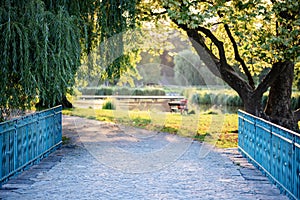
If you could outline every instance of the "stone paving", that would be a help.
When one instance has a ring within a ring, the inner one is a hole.
[[[112,124],[74,117],[64,116],[63,121],[63,134],[70,138],[69,142],[41,162],[9,180],[0,190],[0,199],[18,200],[51,199],[119,199],[202,199],[206,200],[215,199],[251,199],[273,200],[288,199],[257,170],[242,157],[236,149],[219,150],[212,147],[212,146],[188,139],[164,133],[146,131],[139,129],[119,126]]]

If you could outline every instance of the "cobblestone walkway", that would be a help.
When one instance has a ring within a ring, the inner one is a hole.
[[[19,200],[47,199],[51,200],[64,199],[90,199],[94,200],[101,199],[123,199],[205,199],[275,199],[273,200],[288,199],[257,170],[239,155],[236,149],[222,150],[214,149],[210,146],[189,139],[163,133],[151,132],[138,129],[128,128],[92,120],[64,116],[63,123],[64,135],[71,139],[68,143],[45,159],[39,164],[34,166],[8,181],[0,190],[0,199]]]

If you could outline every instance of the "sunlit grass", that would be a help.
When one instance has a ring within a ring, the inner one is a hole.
[[[76,109],[63,110],[63,114],[68,115],[73,115],[101,121],[104,121],[122,124],[124,125],[137,127],[149,130],[153,130],[163,132],[167,132],[172,134],[176,134],[181,136],[193,138],[200,141],[204,141],[215,145],[220,148],[237,147],[237,142],[238,136],[237,132],[238,126],[238,119],[237,114],[224,114],[216,112],[209,112],[190,115],[183,115],[175,113],[160,112],[142,111],[107,110],[98,109],[94,109],[74,108]]]

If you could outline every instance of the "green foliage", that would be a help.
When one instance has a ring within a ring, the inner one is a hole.
[[[295,75],[294,83],[294,87],[298,89],[299,91],[300,89],[300,62],[299,62],[295,64],[295,71],[294,75]]]
[[[141,84],[146,85],[150,83],[155,83],[156,85],[159,81],[161,73],[161,65],[160,67],[161,59],[157,56],[153,56],[150,54],[145,53],[141,53],[142,60],[138,63],[137,69],[141,77],[142,77],[141,80],[137,81],[138,82],[143,83]]]
[[[20,2],[16,0],[14,1],[1,1],[0,6],[0,43],[3,44],[0,59],[1,70],[0,89],[1,96],[0,101],[0,115],[3,121],[4,115],[8,117],[12,109],[25,109],[31,107],[31,103],[35,100],[37,95],[42,100],[45,107],[49,107],[54,105],[61,100],[63,95],[69,91],[74,83],[74,75],[79,65],[80,52],[79,39],[79,30],[76,25],[76,18],[72,17],[62,6],[55,10],[47,10],[45,4],[39,0],[28,0]]]
[[[183,85],[215,85],[223,83],[217,77],[213,75],[205,65],[200,59],[198,55],[194,53],[190,50],[184,50],[175,55],[174,60],[175,65],[174,69],[175,73],[175,78],[178,83],[178,84]]]
[[[175,68],[174,66],[175,76],[175,78],[178,82],[179,84],[184,85],[205,85],[205,82],[202,77],[199,70],[202,64],[200,60],[199,56],[198,56],[189,50],[184,50],[180,52],[174,57]]]
[[[139,88],[119,87],[94,87],[96,88],[90,87],[92,88],[83,88],[78,90],[84,95],[130,95],[149,96],[163,96],[166,94],[164,90],[163,89],[155,88]]]
[[[141,96],[143,96],[145,94],[143,89],[134,89],[132,95]]]
[[[115,110],[116,108],[115,104],[112,102],[114,101],[108,100],[107,101],[106,100],[102,106],[102,109],[111,110]]]
[[[132,57],[135,54],[131,52],[124,52],[124,33],[135,26],[135,17],[136,1],[119,1],[105,0],[101,1],[97,0],[87,0],[78,3],[80,9],[76,15],[81,17],[83,23],[82,30],[83,50],[84,48],[83,55],[84,65],[79,69],[78,76],[79,82],[83,82],[84,80],[88,80],[88,86],[95,86],[92,81],[101,82],[108,81],[113,85],[117,84],[122,74],[126,74],[130,76],[134,76],[136,75],[132,61]]]
[[[80,55],[86,65],[81,66],[81,71],[76,75],[83,79],[90,76],[101,74],[101,77],[95,76],[94,77],[106,79],[110,79],[112,83],[116,83],[120,78],[121,74],[126,73],[130,76],[136,76],[135,70],[132,64],[132,56],[124,54],[123,39],[123,33],[127,28],[134,27],[135,21],[135,1],[128,1],[124,2],[107,0],[103,1],[93,0],[56,1],[52,0],[14,0],[12,1],[1,1],[0,6],[0,41],[3,46],[3,50],[0,57],[0,64],[3,70],[0,73],[1,78],[0,84],[4,86],[0,90],[1,94],[5,94],[0,99],[0,115],[3,121],[4,116],[8,116],[12,109],[25,109],[30,107],[32,102],[38,96],[41,104],[45,107],[49,107],[58,103],[66,93],[70,91],[75,82],[74,75],[77,71],[80,61]],[[93,52],[96,48],[98,55]],[[85,74],[79,73],[83,71]]]
[[[143,85],[152,84],[156,84],[159,82],[161,73],[161,67],[159,63],[147,63],[149,64],[139,65],[137,68],[140,75],[142,77],[140,81],[137,82],[143,82]]]
[[[251,70],[252,74],[259,73],[265,66],[271,66],[272,63],[284,60],[290,60],[295,61],[300,59],[300,48],[299,44],[300,30],[300,20],[299,16],[300,4],[298,0],[280,1],[266,1],[262,0],[254,1],[190,1],[166,0],[161,4],[167,11],[170,18],[180,24],[186,25],[191,29],[196,29],[199,27],[203,27],[213,31],[214,36],[224,43],[227,58],[229,63],[233,65],[238,64],[235,60],[232,44],[224,28],[223,24],[227,24],[230,28],[233,37],[238,44],[240,53],[246,64],[252,66]],[[207,38],[205,42],[210,48],[217,56],[217,49],[214,43]]]
[[[297,94],[293,95],[291,99],[291,107],[295,110],[299,108],[300,108],[300,95],[298,92]]]
[[[192,103],[198,105],[206,105],[204,104],[215,105],[230,106],[239,107],[243,107],[243,103],[241,99],[238,95],[238,94],[234,92],[231,90],[225,90],[207,91],[203,90],[199,92],[196,92],[192,95],[191,100]],[[300,107],[300,96],[299,92],[295,92],[292,94],[291,103],[291,107],[294,111]],[[268,97],[268,94],[264,94],[262,100],[262,105],[266,105]]]

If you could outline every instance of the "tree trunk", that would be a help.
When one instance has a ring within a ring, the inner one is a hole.
[[[277,124],[292,130],[297,130],[298,128],[291,107],[291,100],[292,88],[294,69],[294,63],[287,61],[285,62],[280,62],[273,64],[281,66],[285,69],[277,78],[271,85],[268,98],[267,104],[265,110],[266,115],[268,116],[270,121]]]
[[[67,99],[65,95],[63,95],[61,102],[57,102],[57,105],[62,105],[63,108],[73,108],[73,104]]]
[[[254,92],[251,92],[245,91],[244,97],[242,99],[244,106],[244,110],[249,113],[256,116],[260,117],[265,118],[265,115],[263,111],[262,102],[262,94],[259,94],[259,95]],[[241,94],[240,96],[242,96]]]

